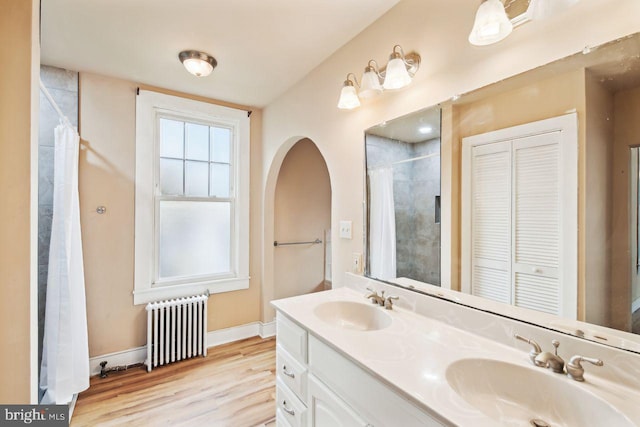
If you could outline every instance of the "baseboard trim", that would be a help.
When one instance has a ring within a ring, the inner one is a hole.
[[[261,338],[265,338],[272,337],[276,335],[276,323],[274,319],[273,321],[265,323],[260,322],[260,329],[259,334]]]
[[[254,322],[247,324],[223,329],[207,332],[207,347],[212,347],[256,336],[260,336],[262,338],[266,338],[275,335],[275,322],[264,323],[260,322]]]
[[[634,313],[640,309],[640,298],[636,298],[632,303],[632,313]]]
[[[262,338],[266,338],[274,336],[276,331],[275,321],[264,323],[258,322],[207,332],[207,346],[208,348],[257,336]],[[90,372],[92,376],[100,374],[101,369],[100,362],[104,361],[108,362],[107,368],[111,367],[129,365],[145,362],[147,354],[146,346],[143,346],[135,348],[107,354],[90,358]]]

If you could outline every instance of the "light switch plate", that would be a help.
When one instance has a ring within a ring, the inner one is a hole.
[[[349,221],[343,220],[341,221],[340,222],[340,238],[347,239],[352,239],[352,221]]]

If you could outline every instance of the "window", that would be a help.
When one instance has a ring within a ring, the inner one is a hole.
[[[248,260],[249,122],[247,112],[148,91],[140,91],[136,105],[136,160],[135,267],[134,304],[140,304],[156,300],[189,295],[204,292],[216,293],[248,288]]]

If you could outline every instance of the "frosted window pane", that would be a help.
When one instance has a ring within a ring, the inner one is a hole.
[[[160,201],[159,278],[208,275],[231,272],[230,210],[230,203],[224,202],[210,202]]]
[[[211,175],[210,192],[210,196],[221,197],[229,197],[230,193],[230,181],[229,176],[230,168],[228,164],[211,164]]]
[[[209,158],[209,148],[208,144],[209,138],[209,127],[207,126],[189,123],[186,123],[186,159],[207,161]]]
[[[164,119],[160,119],[160,156],[164,157],[183,158],[184,134],[184,123],[179,121]]]
[[[208,182],[209,178],[208,174],[209,166],[209,162],[186,161],[185,164],[186,169],[185,174],[185,195],[190,196],[208,196]]]
[[[183,160],[164,159],[160,159],[160,190],[163,195],[183,195]]]
[[[211,130],[211,142],[212,146],[211,153],[211,161],[226,163],[230,163],[231,129],[212,127]]]

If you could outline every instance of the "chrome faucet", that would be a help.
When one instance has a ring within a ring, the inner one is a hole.
[[[550,369],[556,373],[564,373],[564,369],[565,363],[563,359],[557,354],[557,350],[560,344],[557,340],[553,340],[552,344],[554,347],[554,353],[548,352],[543,352],[535,357],[534,362],[538,366],[545,367]]]
[[[379,296],[377,292],[370,288],[366,289],[372,293],[368,295],[367,294],[366,298],[371,299],[372,304],[376,304],[381,306],[385,306],[384,290],[382,290]]]
[[[603,366],[604,364],[602,360],[593,358],[585,357],[578,355],[572,356],[569,362],[566,366],[567,376],[572,379],[578,381],[584,381],[584,369],[581,364],[581,362],[588,362],[596,366]]]

